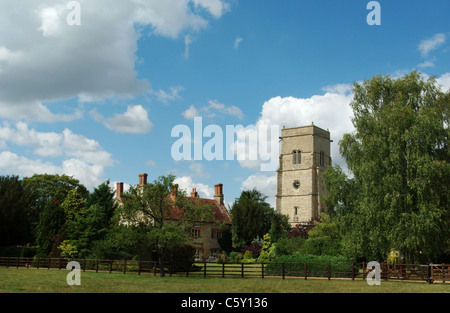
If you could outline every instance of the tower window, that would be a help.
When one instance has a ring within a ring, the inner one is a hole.
[[[298,207],[294,207],[294,215],[297,216],[298,214]]]
[[[320,152],[320,166],[322,166],[323,168],[325,161],[325,157],[324,152]]]
[[[296,150],[292,152],[293,156],[293,164],[301,164],[301,152],[300,150]]]

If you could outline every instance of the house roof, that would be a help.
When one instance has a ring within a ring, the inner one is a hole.
[[[220,205],[217,201],[213,199],[209,199],[192,197],[186,197],[186,200],[191,201],[197,201],[206,206],[212,206],[213,212],[214,214],[212,220],[208,222],[224,223],[225,224],[231,225],[231,217],[226,209],[224,205]],[[173,207],[171,213],[171,219],[179,220],[183,218],[182,216],[183,214],[182,209],[177,209]]]

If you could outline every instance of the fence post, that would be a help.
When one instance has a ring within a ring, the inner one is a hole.
[[[364,261],[362,263],[363,274],[362,279],[364,280],[366,278],[365,269],[366,269]]]
[[[330,280],[331,276],[330,278],[331,275],[330,262],[328,262],[327,270],[328,280]]]
[[[83,265],[83,272],[85,272],[86,268],[86,258],[84,258]]]
[[[243,279],[244,275],[244,263],[241,263],[241,276]]]
[[[16,268],[19,268],[19,257],[17,257],[17,261]]]
[[[99,261],[100,260],[96,259],[96,273],[98,273],[98,269],[99,265],[98,267],[99,263]]]
[[[355,263],[352,263],[352,281],[354,281],[355,277]]]
[[[285,277],[285,264],[283,261],[282,266],[282,278],[284,281]]]
[[[304,266],[304,272],[305,280],[307,280],[307,264],[305,261]]]
[[[138,275],[142,274],[141,273],[141,260],[139,260],[138,263]]]
[[[123,270],[124,274],[126,274],[126,268],[127,260],[124,260],[124,272]]]
[[[114,260],[110,260],[110,275],[112,271],[113,261]]]
[[[39,269],[40,262],[40,258],[38,256],[37,261],[37,269]]]
[[[222,263],[222,276],[224,279],[225,275],[225,263]]]
[[[262,279],[264,279],[264,262],[262,262],[261,265],[261,269]]]

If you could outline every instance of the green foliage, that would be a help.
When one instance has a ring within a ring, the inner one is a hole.
[[[222,237],[217,240],[222,250],[226,252],[228,254],[232,252],[233,246],[232,238],[232,234],[230,229],[227,228],[222,231]]]
[[[77,249],[74,242],[69,240],[64,240],[58,247],[61,251],[61,256],[64,258],[69,258],[69,259],[77,257],[78,253]]]
[[[327,215],[327,214],[322,213],[320,221],[314,221],[315,227],[311,229],[308,233],[308,237],[304,244],[304,252],[308,254],[319,255],[341,255],[341,249],[340,244],[341,240],[338,228],[337,220],[334,220]]]
[[[269,234],[265,234],[263,238],[263,245],[259,256],[257,260],[257,261],[261,263],[264,262],[268,262],[274,259],[275,258],[275,254],[276,244],[271,242],[271,237]]]
[[[60,231],[65,222],[65,215],[64,210],[59,204],[56,200],[50,199],[46,204],[42,212],[41,211],[39,222],[37,228],[36,241],[38,245],[37,254],[38,257],[46,257],[50,254],[53,245],[55,241],[55,237]]]
[[[24,190],[18,176],[0,176],[0,246],[25,244],[33,241],[32,236],[32,226],[29,218],[29,214],[31,210],[30,193]]]
[[[232,229],[231,227],[233,241],[235,248],[240,249],[244,246],[250,244],[254,238],[262,238],[266,233],[270,233],[272,237],[277,239],[287,235],[290,227],[287,218],[275,212],[265,200],[267,197],[261,194],[257,189],[247,191],[243,191],[238,199],[236,199],[231,209],[232,221]]]
[[[293,254],[291,255],[286,255],[277,257],[273,260],[273,264],[268,264],[266,267],[266,271],[267,275],[273,274],[274,275],[281,275],[282,271],[281,264],[275,264],[278,263],[285,263],[285,276],[304,276],[304,263],[307,263],[307,276],[328,277],[328,263],[330,263],[330,273],[332,276],[351,277],[352,273],[352,264],[354,260],[341,256],[335,256],[321,255],[321,256],[305,254]],[[288,264],[290,263],[302,263],[300,264]]]
[[[276,243],[275,250],[275,254],[278,258],[278,256],[289,255],[297,253],[300,253],[304,251],[304,244],[306,239],[302,237],[294,237],[290,238],[286,237],[281,239]]]
[[[354,98],[351,104],[354,115],[353,123],[356,130],[355,134],[345,134],[340,144],[340,151],[353,175],[353,179],[347,179],[340,173],[329,179],[331,193],[328,200],[340,214],[343,233],[342,247],[344,254],[366,260],[385,260],[391,249],[397,250],[409,262],[437,259],[448,249],[448,239],[450,235],[450,169],[449,130],[450,94],[439,91],[434,76],[425,82],[417,71],[398,79],[377,76],[360,84],[355,83],[353,88]]]

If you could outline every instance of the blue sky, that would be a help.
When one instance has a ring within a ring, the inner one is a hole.
[[[226,125],[275,125],[291,127],[314,124],[331,131],[333,162],[345,167],[338,153],[338,142],[342,135],[353,130],[350,118],[351,84],[379,74],[397,77],[418,69],[425,78],[435,74],[444,91],[450,89],[450,30],[448,20],[449,0],[417,1],[380,1],[381,25],[369,26],[366,19],[371,10],[365,8],[370,1],[232,0],[81,0],[68,7],[70,1],[44,0],[39,2],[0,0],[0,175],[32,176],[35,172],[72,175],[91,189],[106,180],[137,184],[138,174],[147,172],[150,180],[171,173],[177,176],[177,182],[189,192],[195,186],[202,197],[212,197],[215,183],[224,183],[225,202],[230,203],[245,189],[257,188],[267,195],[273,205],[276,188],[276,173],[261,171],[259,162],[241,162],[237,160],[175,161],[170,151],[177,139],[170,135],[176,125],[185,125],[194,131],[193,116],[202,117],[203,126],[217,125],[225,131]],[[70,25],[66,17],[78,15],[81,25]]]

